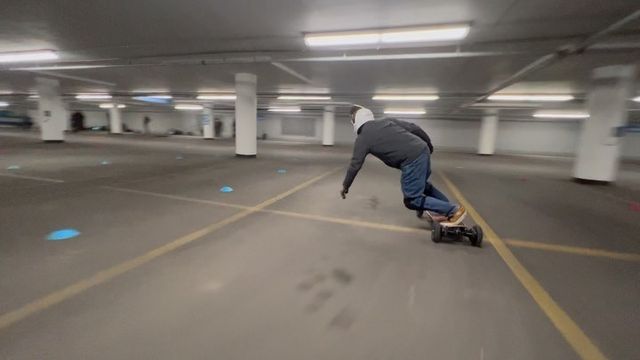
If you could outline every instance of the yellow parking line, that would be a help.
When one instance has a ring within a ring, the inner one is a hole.
[[[397,232],[420,233],[425,233],[427,230],[389,224],[378,223],[349,219],[330,217],[321,215],[309,214],[279,210],[265,209],[260,209],[259,212],[274,214],[284,216],[307,219],[312,220],[347,225],[364,227],[377,229]],[[187,197],[153,192],[108,186],[102,188],[123,192],[145,195],[176,200],[226,207],[241,209],[251,209],[252,207],[236,204]]]
[[[426,229],[381,223],[377,223],[359,220],[332,217],[328,216],[279,210],[267,209],[261,209],[260,212],[268,213],[277,215],[311,220],[346,225],[376,229],[394,232],[425,234],[429,230]],[[504,242],[511,247],[527,248],[550,251],[562,252],[586,256],[605,257],[617,260],[632,261],[640,261],[640,254],[615,252],[599,249],[595,249],[580,247],[575,247],[508,239]],[[104,188],[116,191],[145,195],[176,200],[240,209],[250,209],[253,207],[236,204],[167,194],[138,190],[108,186],[104,186]]]
[[[581,247],[552,244],[519,240],[509,239],[505,240],[508,245],[515,247],[550,251],[574,254],[586,256],[610,258],[611,259],[636,262],[640,262],[640,254],[636,253],[628,253],[616,252],[600,249]]]
[[[583,359],[607,359],[600,350],[573,320],[555,301],[551,296],[537,280],[522,264],[511,251],[506,244],[495,232],[473,207],[462,194],[458,188],[453,184],[445,174],[439,173],[444,182],[449,189],[451,194],[458,200],[460,204],[466,208],[469,214],[477,224],[483,228],[485,237],[494,247],[499,255],[534,300],[551,321],[578,355]]]
[[[248,207],[242,211],[220,221],[167,243],[144,254],[123,262],[59,290],[53,292],[10,312],[0,315],[0,331],[28,317],[60,303],[93,287],[99,285],[168,253],[212,233],[225,226],[238,221],[253,213],[257,212],[290,195],[309,186],[318,181],[336,172],[340,168],[336,168],[302,183],[253,207]]]
[[[8,173],[0,173],[0,176],[7,177],[22,179],[25,179],[37,181],[55,183],[62,183],[66,182],[64,180],[56,179],[41,177],[24,175],[20,174]]]

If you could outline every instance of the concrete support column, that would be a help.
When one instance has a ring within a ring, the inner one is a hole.
[[[64,142],[64,132],[67,128],[67,113],[60,95],[59,82],[56,80],[44,78],[36,78],[36,87],[39,95],[38,104],[38,114],[41,131],[41,139],[45,142]]]
[[[117,102],[112,105],[114,106],[109,109],[110,127],[110,133],[113,134],[122,134],[122,124],[121,109],[119,108]]]
[[[236,137],[235,141],[236,147],[236,156],[245,157],[255,157],[257,154],[257,97],[256,93],[257,79],[256,75],[245,73],[239,73],[235,75],[236,85],[235,120]]]
[[[495,152],[495,147],[497,138],[498,126],[498,114],[495,110],[494,112],[488,112],[483,116],[481,126],[479,139],[478,152],[476,152],[480,155],[493,155]]]
[[[323,129],[322,146],[333,146],[335,142],[335,106],[325,106],[323,116]]]
[[[574,169],[574,179],[579,182],[598,183],[607,183],[615,181],[617,173],[620,148],[620,139],[617,134],[617,128],[627,123],[627,101],[634,93],[635,66],[629,65],[599,67],[593,71],[591,89],[588,96],[587,106],[590,117],[583,122]]]
[[[203,139],[208,140],[214,140],[214,116],[213,109],[209,108],[205,108],[202,113],[200,118],[203,131]]]

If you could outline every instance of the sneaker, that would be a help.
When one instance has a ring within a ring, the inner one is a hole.
[[[467,214],[466,210],[463,206],[459,206],[457,210],[447,219],[449,220],[441,224],[451,226],[460,224],[463,221]]]

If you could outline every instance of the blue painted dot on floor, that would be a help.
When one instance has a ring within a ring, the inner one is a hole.
[[[19,170],[20,168],[20,166],[18,165],[11,165],[7,167],[7,170]]]
[[[224,187],[220,188],[220,192],[225,193],[230,193],[234,191],[232,187],[228,186],[222,186]]]
[[[104,165],[109,165],[110,163],[110,162],[106,160],[104,160],[99,164]]]
[[[284,174],[288,171],[285,169],[284,169],[280,168],[282,169],[277,169],[277,173],[280,174]]]
[[[53,241],[57,241],[70,239],[80,235],[80,232],[75,229],[60,229],[62,230],[57,230],[52,232],[47,236],[47,240]]]

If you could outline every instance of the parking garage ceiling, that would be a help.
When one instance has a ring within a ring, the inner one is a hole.
[[[419,0],[322,0],[221,1],[217,0],[62,2],[23,0],[4,3],[0,25],[0,52],[53,49],[61,56],[57,61],[23,66],[90,66],[83,69],[14,70],[16,65],[0,64],[0,92],[17,99],[35,90],[35,77],[44,76],[60,78],[64,94],[103,92],[126,96],[148,92],[166,92],[187,98],[199,93],[234,91],[234,73],[250,72],[258,75],[258,90],[262,102],[269,102],[281,93],[328,93],[336,102],[356,102],[376,107],[370,96],[379,93],[435,93],[442,98],[426,106],[431,114],[472,113],[477,110],[464,106],[485,94],[537,59],[569,45],[575,45],[639,10],[637,0],[600,1],[512,0]],[[573,94],[579,102],[588,90],[590,72],[595,67],[614,64],[640,64],[640,21],[635,18],[600,39],[585,52],[567,57],[535,71],[502,91],[514,93],[552,93]],[[469,35],[460,41],[431,44],[388,45],[370,49],[311,49],[304,44],[304,33],[376,29],[460,23],[471,25]]]

